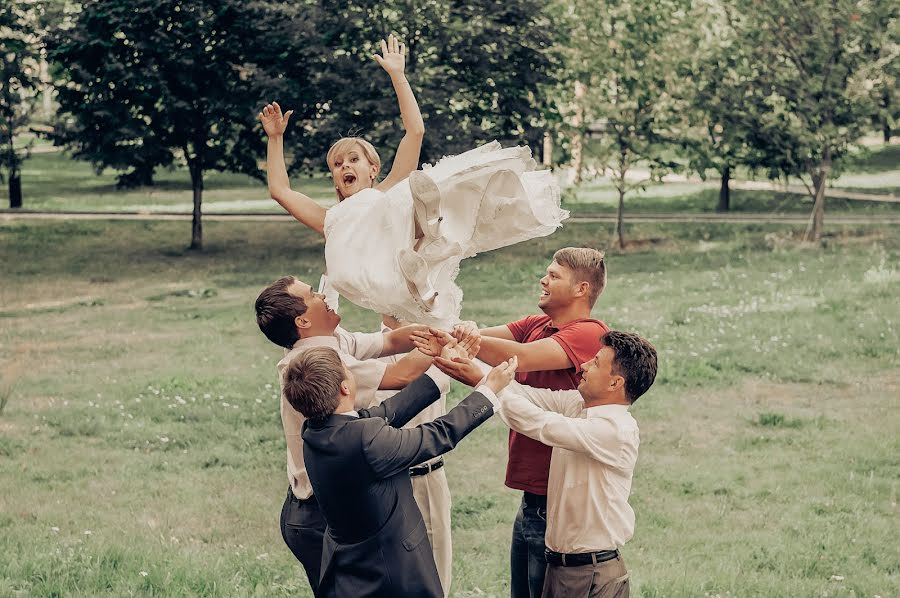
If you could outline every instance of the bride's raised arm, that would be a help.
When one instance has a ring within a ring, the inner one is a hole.
[[[258,116],[268,136],[267,151],[267,181],[270,194],[280,205],[300,222],[320,234],[324,235],[324,225],[326,209],[307,196],[291,189],[284,157],[283,136],[293,110],[283,114],[277,101],[264,107]]]
[[[385,179],[375,187],[379,190],[386,191],[404,179],[417,169],[423,137],[425,132],[423,120],[412,89],[405,75],[406,46],[391,34],[387,41],[381,40],[382,56],[375,54],[374,58],[390,76],[398,101],[405,134],[398,147],[391,171]]]

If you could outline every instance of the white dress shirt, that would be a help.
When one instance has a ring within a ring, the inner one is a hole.
[[[639,445],[638,425],[625,405],[607,405],[585,408],[581,395],[577,390],[554,391],[529,387],[513,382],[500,394],[501,406],[500,415],[511,428],[553,448],[549,475],[547,521],[545,544],[552,551],[569,554],[617,549],[632,537],[635,523],[634,513],[628,502]]]
[[[301,433],[304,417],[290,405],[284,394],[284,372],[288,363],[307,349],[318,346],[332,347],[337,351],[345,365],[352,373],[357,384],[356,408],[366,407],[372,402],[383,377],[387,365],[372,358],[379,356],[384,348],[384,335],[380,333],[351,333],[338,326],[333,336],[318,336],[299,340],[294,345],[277,364],[281,386],[281,415],[287,447],[287,472],[290,485],[295,496],[303,501],[312,495],[312,489],[304,463]]]

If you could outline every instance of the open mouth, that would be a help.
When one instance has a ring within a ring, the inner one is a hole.
[[[356,182],[357,179],[356,176],[350,173],[348,173],[343,176],[342,180],[345,185],[351,185]]]
[[[546,290],[542,289],[540,295],[541,298],[548,297],[549,297],[550,293]]]

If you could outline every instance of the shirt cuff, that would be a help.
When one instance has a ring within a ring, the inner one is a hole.
[[[495,413],[500,410],[500,402],[497,396],[494,391],[484,384],[479,384],[474,391],[479,392],[485,396],[492,403],[493,409]]]

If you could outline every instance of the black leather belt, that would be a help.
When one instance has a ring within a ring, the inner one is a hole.
[[[548,564],[569,567],[589,565],[594,565],[618,558],[619,554],[617,550],[611,550],[583,553],[564,554],[545,549],[545,559]]]
[[[409,475],[413,477],[426,475],[444,466],[444,462],[442,458],[439,459],[429,464],[425,464],[413,467],[409,469]]]

